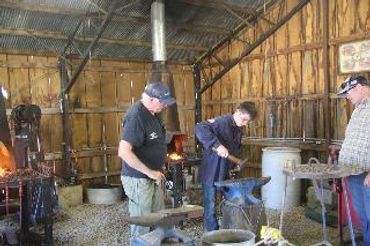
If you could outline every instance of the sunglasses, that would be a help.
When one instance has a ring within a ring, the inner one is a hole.
[[[354,79],[355,80],[348,80],[344,82],[340,85],[340,88],[343,89],[348,88],[348,90],[349,90],[355,87],[356,85],[361,84],[358,80]]]

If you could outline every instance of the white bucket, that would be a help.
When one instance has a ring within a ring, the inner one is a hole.
[[[301,158],[300,154],[301,150],[297,148],[285,147],[267,147],[262,149],[263,153],[262,158],[262,176],[264,177],[271,176],[271,181],[263,186],[262,187],[262,198],[264,202],[265,207],[275,209],[281,209],[283,205],[283,198],[285,186],[285,176],[282,171],[285,163],[290,163],[301,164]],[[287,176],[287,181],[286,194],[284,210],[294,207],[299,206],[300,202],[300,180],[298,179],[293,180],[292,177]]]
[[[255,245],[255,234],[252,232],[247,230],[235,229],[219,229],[221,230],[217,230],[205,233],[202,238],[202,246],[222,246],[226,245],[239,246],[251,246]]]

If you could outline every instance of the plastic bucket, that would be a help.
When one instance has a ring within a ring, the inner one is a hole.
[[[205,246],[220,246],[224,245],[241,246],[253,246],[255,243],[255,235],[253,232],[245,230],[235,229],[220,229],[222,230],[218,230],[205,233],[202,238],[202,245]]]
[[[298,179],[293,180],[292,177],[287,176],[287,184],[286,191],[285,188],[285,180],[286,176],[283,174],[283,170],[285,163],[289,164],[290,163],[301,164],[301,158],[300,154],[301,150],[297,148],[285,147],[269,147],[261,149],[263,150],[262,159],[262,176],[266,177],[271,175],[271,181],[262,187],[262,198],[264,202],[265,207],[275,209],[282,209],[283,204],[283,200],[284,190],[285,190],[285,203],[284,210],[294,207],[299,206],[300,202],[300,180]]]

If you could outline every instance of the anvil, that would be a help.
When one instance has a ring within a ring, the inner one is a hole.
[[[201,217],[203,213],[203,207],[195,205],[186,205],[177,208],[165,209],[157,212],[148,214],[141,216],[136,216],[125,218],[129,223],[143,226],[152,227],[156,227],[156,229],[144,235],[134,236],[131,240],[131,245],[140,246],[160,246],[163,240],[169,238],[173,238],[177,239],[182,242],[182,245],[188,245],[195,246],[195,241],[183,234],[181,231],[172,227],[180,222],[186,219],[195,218]]]
[[[225,200],[229,201],[236,205],[243,207],[247,207],[245,206],[260,204],[262,201],[253,196],[253,191],[258,188],[267,183],[271,180],[271,177],[263,177],[259,178],[249,177],[248,178],[236,179],[232,179],[223,181],[215,182],[215,186],[219,188],[223,192]]]

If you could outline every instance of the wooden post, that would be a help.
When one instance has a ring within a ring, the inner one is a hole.
[[[323,111],[325,116],[324,123],[324,130],[325,134],[326,144],[327,148],[330,144],[331,140],[331,118],[329,100],[330,81],[329,76],[329,56],[328,52],[329,42],[329,28],[328,23],[329,21],[328,0],[324,0],[322,1],[323,7],[323,55],[324,77],[324,90],[323,107]]]
[[[200,93],[201,85],[200,65],[201,64],[197,63],[193,65],[193,77],[195,92],[195,123],[198,123],[202,121],[202,113],[201,96],[202,94]],[[196,152],[199,152],[200,150],[200,146],[199,142],[195,136],[195,148]]]
[[[69,114],[68,95],[65,91],[65,87],[68,83],[68,77],[66,65],[64,59],[59,58],[59,72],[61,84],[61,104],[62,118],[63,140],[62,144],[63,150],[63,169],[62,174],[65,179],[68,179],[71,175],[72,171],[71,150],[71,142],[72,144],[71,135],[71,131]]]

